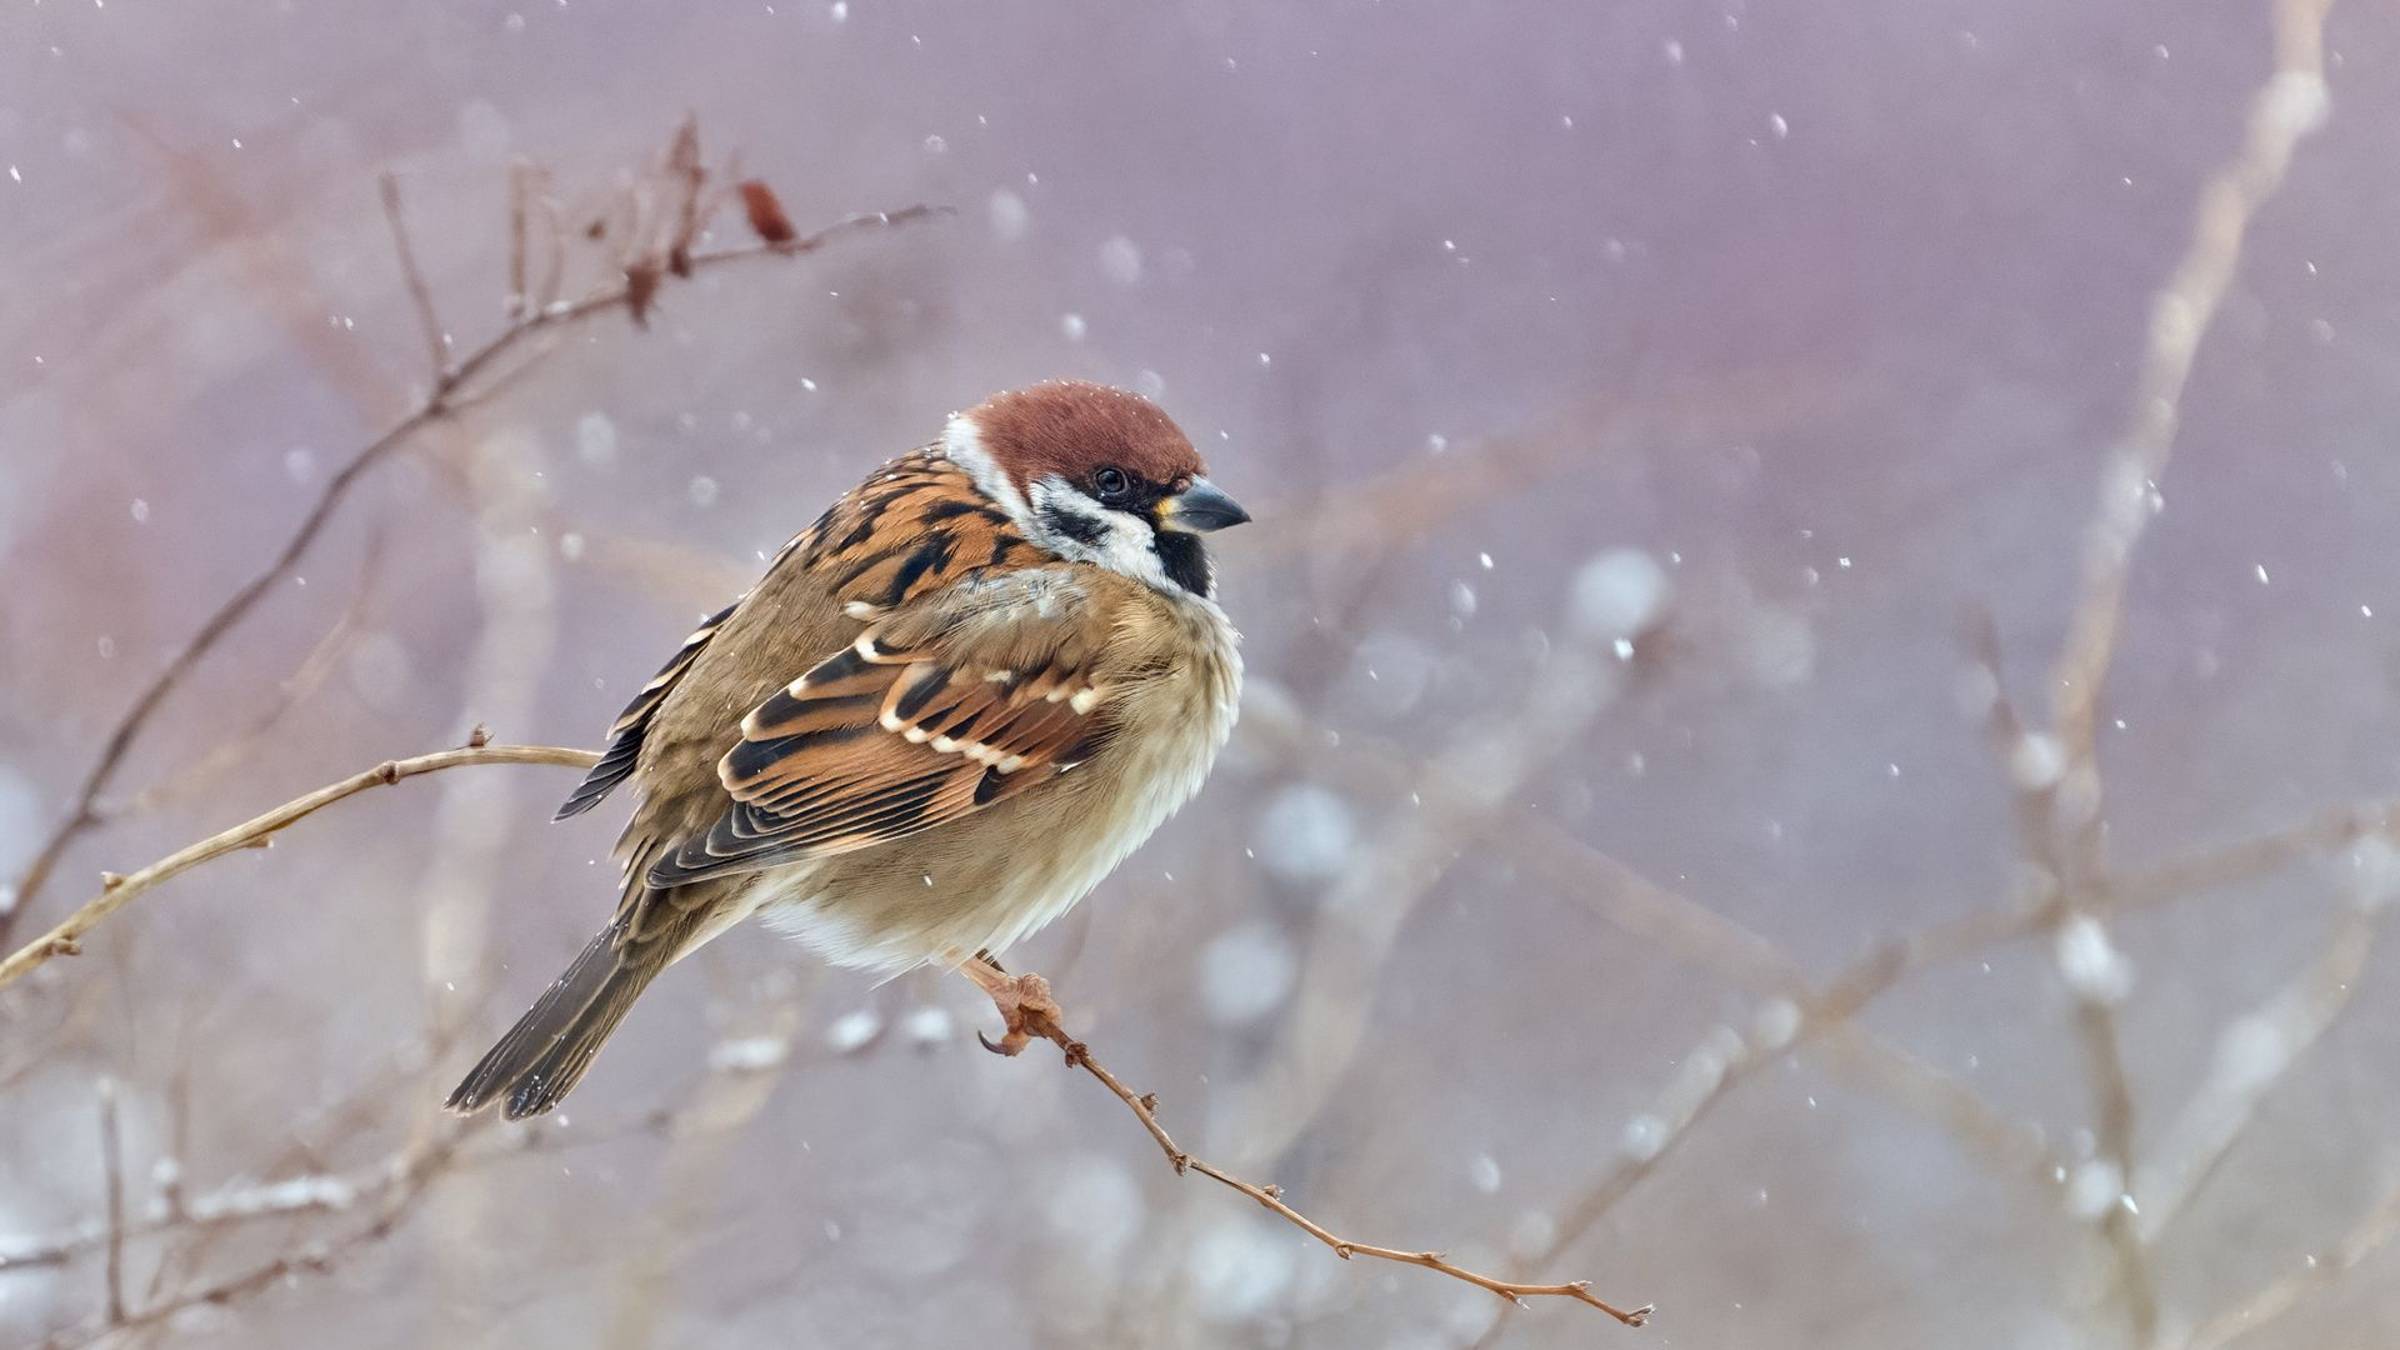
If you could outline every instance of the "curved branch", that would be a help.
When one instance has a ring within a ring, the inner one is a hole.
[[[1129,1108],[1179,1176],[1194,1171],[1246,1196],[1331,1249],[1344,1260],[1362,1256],[1402,1264],[1421,1266],[1491,1292],[1515,1306],[1532,1297],[1560,1297],[1592,1306],[1630,1328],[1645,1325],[1653,1307],[1621,1308],[1593,1295],[1588,1281],[1542,1284],[1508,1282],[1452,1263],[1439,1251],[1382,1247],[1340,1237],[1283,1200],[1280,1186],[1255,1184],[1182,1150],[1157,1118],[1155,1094],[1137,1094],[1094,1059],[1085,1043],[1071,1038],[1052,1016],[1029,1017],[1027,1027],[1061,1047],[1068,1067],[1084,1069]]]
[[[57,925],[0,962],[0,989],[6,988],[55,956],[77,954],[84,934],[138,896],[185,872],[233,851],[264,846],[282,829],[344,798],[420,775],[476,764],[548,764],[587,770],[598,759],[594,752],[561,747],[484,744],[480,732],[468,746],[405,759],[390,760],[283,804],[248,821],[193,844],[135,872],[121,876],[104,873],[103,890]]]

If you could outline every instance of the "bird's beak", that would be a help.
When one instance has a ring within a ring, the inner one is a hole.
[[[1247,522],[1252,518],[1238,503],[1207,480],[1195,479],[1185,491],[1162,498],[1155,507],[1159,528],[1188,533],[1205,533]]]

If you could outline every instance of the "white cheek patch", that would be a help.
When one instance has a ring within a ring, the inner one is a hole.
[[[1149,525],[1125,513],[1104,508],[1054,475],[1032,484],[1032,512],[1024,527],[1030,540],[1061,558],[1094,563],[1174,595],[1181,589],[1168,577],[1153,545],[1155,534]],[[1069,516],[1084,528],[1073,534],[1054,528],[1047,518],[1054,514]]]
[[[946,457],[966,470],[984,495],[1002,508],[1021,530],[1029,525],[1032,514],[1016,485],[983,445],[979,431],[971,416],[961,413],[952,416],[946,426],[943,438],[943,449]]]

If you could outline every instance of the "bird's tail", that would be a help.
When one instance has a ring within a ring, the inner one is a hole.
[[[641,940],[627,940],[622,920],[602,930],[568,968],[465,1077],[446,1100],[448,1110],[470,1115],[505,1097],[504,1116],[514,1120],[548,1111],[568,1094],[588,1069],[599,1049],[652,979],[670,963],[681,943],[664,933]]]

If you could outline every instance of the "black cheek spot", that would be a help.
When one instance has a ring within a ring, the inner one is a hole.
[[[1096,546],[1107,536],[1108,528],[1104,521],[1098,520],[1053,504],[1044,508],[1042,517],[1045,527],[1057,534],[1087,546]]]

